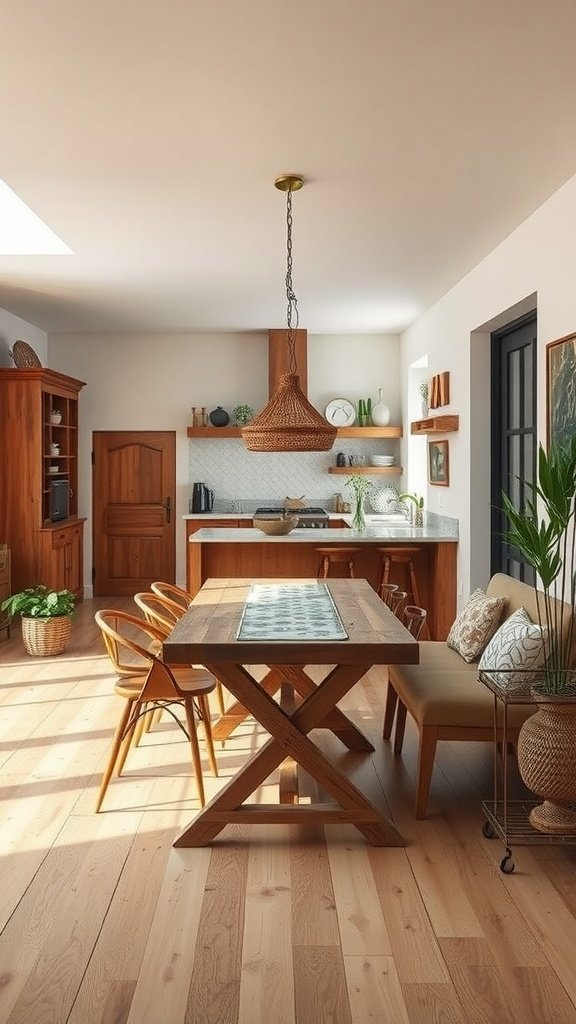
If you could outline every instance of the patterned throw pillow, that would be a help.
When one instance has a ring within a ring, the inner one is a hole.
[[[480,588],[473,592],[464,608],[458,616],[451,628],[446,641],[447,646],[457,651],[466,662],[472,662],[479,658],[487,644],[497,629],[504,612],[506,601],[505,597],[488,598]]]
[[[548,632],[547,628],[533,623],[523,607],[516,611],[502,624],[486,647],[479,663],[479,669],[488,671],[499,685],[505,687],[531,685],[536,682],[539,672],[530,670],[538,670],[543,667],[545,659],[545,639]]]

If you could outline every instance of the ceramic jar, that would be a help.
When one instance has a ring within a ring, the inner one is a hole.
[[[385,401],[384,402],[383,389],[379,387],[378,395],[379,395],[377,403],[372,407],[371,415],[372,425],[386,427],[390,421],[390,410]]]
[[[220,406],[210,412],[209,416],[211,424],[216,427],[222,427],[228,425],[229,421],[229,414]]]

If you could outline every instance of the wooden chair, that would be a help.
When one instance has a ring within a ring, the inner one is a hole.
[[[400,617],[408,630],[417,640],[420,636],[427,618],[427,610],[415,605],[406,605],[403,609]],[[396,691],[389,681],[387,690],[383,730],[383,739],[390,739],[394,717],[398,704],[398,696]],[[403,712],[399,707],[398,712],[399,716],[403,713],[405,724],[406,709],[402,704]],[[396,728],[398,731],[398,719]],[[402,737],[405,730],[402,729]]]
[[[405,574],[411,600],[415,606],[419,606],[419,595],[415,564],[416,558],[421,551],[420,547],[413,545],[407,546],[393,546],[385,548],[378,548],[381,558],[381,562],[377,590],[381,597],[384,586],[388,584],[391,570],[394,565],[405,567]],[[427,625],[423,624],[427,636],[428,636]]]
[[[379,595],[383,601],[388,607],[393,608],[393,603],[392,599],[395,592],[399,589],[397,584],[393,584],[387,583],[388,584],[383,584],[379,591]]]
[[[141,592],[134,596],[134,600],[143,612],[146,620],[166,630],[166,637],[172,630],[174,625],[182,616],[192,601],[192,596],[182,589],[174,585],[155,581],[151,586],[151,592]],[[218,707],[221,716],[225,715],[225,707],[222,683],[217,679],[215,682]]]
[[[205,805],[202,769],[196,726],[196,712],[203,721],[209,762],[214,775],[218,775],[206,696],[215,689],[215,678],[204,669],[168,667],[150,648],[153,644],[161,644],[165,636],[163,631],[142,619],[119,610],[103,609],[95,613],[95,621],[101,629],[107,652],[119,678],[115,686],[115,692],[125,699],[126,703],[115,732],[111,752],[103,777],[97,800],[96,811],[99,812],[114,769],[120,776],[136,730],[141,730],[144,719],[151,708],[168,710],[189,739],[198,795],[201,806]],[[184,705],[188,733],[172,709],[175,704]]]

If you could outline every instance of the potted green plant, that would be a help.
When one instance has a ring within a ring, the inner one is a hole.
[[[74,611],[76,598],[72,592],[65,589],[58,591],[39,585],[24,590],[12,595],[3,601],[1,608],[8,611],[10,615],[20,615],[22,619],[22,633],[24,645],[29,654],[35,656],[53,656],[61,653],[65,650],[71,636],[71,617]]]
[[[404,502],[409,501],[412,505],[412,522],[415,527],[422,527],[424,522],[424,500],[423,496],[418,496],[416,492],[412,493],[408,493],[404,492],[399,495],[399,500]]]
[[[254,416],[254,410],[248,404],[240,404],[233,409],[233,415],[236,426],[245,426]]]
[[[522,778],[529,787],[546,801],[530,813],[530,820],[537,829],[548,832],[576,832],[576,813],[566,805],[576,802],[576,586],[576,435],[547,451],[539,445],[536,483],[523,482],[528,496],[522,508],[517,509],[508,496],[503,495],[503,507],[509,528],[505,535],[507,542],[516,548],[536,573],[535,591],[539,623],[543,633],[544,664],[532,686],[532,693],[539,710],[521,728],[518,746],[518,761]]]
[[[355,531],[360,532],[365,529],[365,521],[364,502],[366,497],[373,487],[372,482],[365,476],[358,474],[352,474],[346,481],[345,486],[349,487],[353,490],[355,500],[353,513],[352,526]]]

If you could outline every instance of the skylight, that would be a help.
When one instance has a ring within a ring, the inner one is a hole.
[[[73,251],[23,202],[5,182],[0,179],[0,255],[74,255]]]

